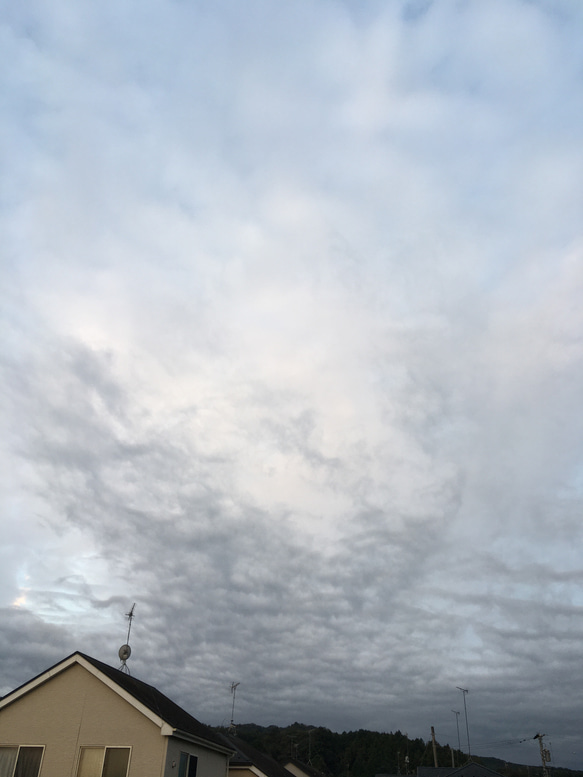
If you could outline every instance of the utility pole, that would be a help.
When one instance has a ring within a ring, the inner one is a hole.
[[[457,738],[458,736],[458,751],[461,752],[461,745],[459,727],[459,717],[460,713],[459,711],[451,710],[455,715],[456,716]],[[452,767],[456,765],[452,763]],[[452,755],[452,761],[453,759],[453,753]]]
[[[469,731],[467,711],[466,700],[466,696],[470,690],[459,687],[456,688],[461,691],[462,691],[463,695],[466,727],[468,747],[468,760],[471,760],[471,751]]]
[[[550,751],[544,747],[543,740],[545,734],[537,733],[533,738],[539,740],[539,745],[542,765],[543,773],[543,777],[549,777],[549,771],[547,767],[547,763],[550,762],[551,758]]]
[[[438,765],[436,743],[436,741],[434,728],[435,727],[431,726],[431,730],[432,744],[434,760],[434,766],[436,769]]]
[[[312,733],[317,729],[313,728],[308,730],[308,765],[312,766],[312,739],[311,737]]]
[[[232,682],[230,689],[233,698],[232,701],[232,712],[230,725],[229,729],[229,733],[234,735],[236,731],[234,720],[234,715],[236,692],[237,688],[240,684],[240,682]]]

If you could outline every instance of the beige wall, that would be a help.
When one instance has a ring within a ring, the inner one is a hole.
[[[133,746],[130,758],[129,777],[162,777],[167,738],[161,736],[160,729],[114,691],[82,667],[75,664],[23,696],[0,711],[0,744],[45,745],[45,750],[40,777],[75,777],[79,747],[85,745],[120,745]],[[221,777],[216,772],[211,777]]]
[[[289,762],[284,765],[286,770],[288,770],[295,777],[307,777],[306,773],[294,764]]]

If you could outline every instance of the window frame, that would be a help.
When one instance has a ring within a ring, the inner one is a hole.
[[[191,763],[194,761],[194,773],[192,777],[196,777],[198,770],[198,755],[184,751],[180,751],[180,755],[178,773],[178,777],[191,777]],[[184,761],[184,768],[183,765],[183,759]]]
[[[128,758],[125,777],[128,777],[133,749],[132,745],[109,745],[89,744],[79,745],[79,749],[75,773],[75,777],[79,777],[79,771],[81,764],[82,754],[83,750],[90,749],[97,749],[102,751],[102,756],[100,768],[100,777],[103,777],[103,771],[108,750],[118,750],[122,749],[128,751]]]
[[[37,744],[27,744],[25,745],[1,743],[0,749],[17,749],[16,757],[12,771],[8,777],[14,777],[18,766],[18,762],[20,755],[22,749],[41,749],[42,751],[36,776],[39,777],[41,773],[44,758],[46,747],[45,745]]]

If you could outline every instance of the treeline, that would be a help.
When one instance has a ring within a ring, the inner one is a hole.
[[[433,745],[420,738],[410,739],[399,731],[392,733],[383,733],[364,730],[336,733],[324,728],[295,723],[285,728],[274,726],[264,727],[253,724],[237,725],[237,735],[260,751],[269,755],[281,763],[293,758],[311,766],[328,777],[374,777],[378,775],[416,775],[417,767],[434,767]],[[472,757],[474,761],[481,763],[505,777],[543,777],[542,768],[510,763],[491,757],[486,758]],[[440,767],[451,767],[453,758],[456,766],[460,766],[467,762],[467,755],[455,749],[437,744],[437,762]],[[553,767],[550,771],[551,777],[583,777],[583,772]]]
[[[253,724],[237,725],[237,736],[281,762],[293,758],[312,765],[317,770],[332,777],[374,777],[378,774],[403,775],[415,775],[418,766],[434,766],[432,746],[420,738],[410,739],[399,731],[392,733],[383,733],[364,730],[336,733],[322,727],[315,727],[295,723],[285,728],[275,726],[263,727]],[[451,766],[452,756],[450,748],[437,745],[438,764],[442,766]],[[456,765],[464,763],[464,756],[456,750],[454,756]]]

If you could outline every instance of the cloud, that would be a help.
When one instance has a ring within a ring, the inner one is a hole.
[[[128,627],[123,614],[137,601],[131,669],[211,724],[230,720],[230,682],[239,680],[238,715],[261,724],[302,721],[339,728],[398,728],[420,736],[435,724],[440,740],[455,742],[456,686],[468,687],[475,744],[519,738],[543,727],[553,734],[560,763],[575,764],[573,670],[580,641],[581,372],[581,114],[579,12],[567,3],[415,4],[304,3],[300,8],[153,2],[71,9],[65,4],[11,8],[2,29],[9,87],[3,118],[14,153],[3,162],[7,186],[0,217],[4,240],[3,451],[2,639],[7,690],[77,648],[115,664]],[[14,655],[15,634],[28,647]]]

